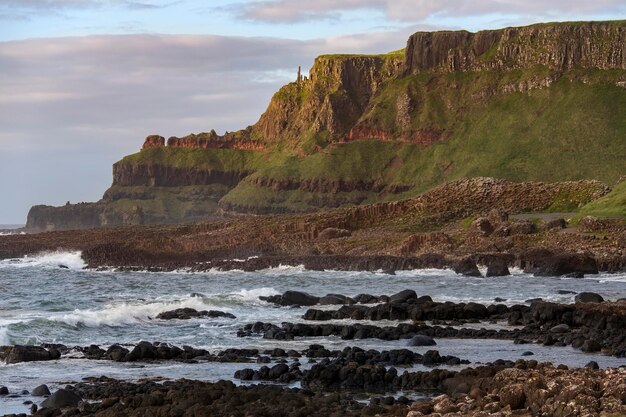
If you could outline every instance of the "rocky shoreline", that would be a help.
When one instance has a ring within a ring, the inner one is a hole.
[[[193,416],[197,415],[236,416],[321,416],[338,415],[422,416],[591,415],[626,415],[626,366],[601,370],[593,360],[583,369],[522,359],[478,364],[435,350],[440,338],[507,339],[523,344],[536,343],[553,346],[571,345],[584,351],[626,357],[626,301],[609,302],[592,293],[580,293],[574,305],[537,301],[524,305],[435,302],[428,296],[419,296],[410,289],[393,294],[377,296],[362,294],[352,297],[336,294],[316,296],[294,290],[264,298],[266,302],[289,308],[311,307],[303,312],[304,323],[251,323],[239,330],[238,337],[259,337],[279,341],[335,335],[344,340],[375,338],[386,340],[405,340],[404,345],[427,347],[423,354],[407,348],[385,350],[365,349],[354,346],[333,350],[314,343],[305,349],[228,349],[218,352],[157,342],[141,342],[133,346],[113,345],[105,349],[95,345],[70,347],[56,344],[37,346],[8,346],[0,348],[0,359],[8,363],[57,360],[63,358],[145,363],[175,361],[191,364],[216,362],[242,364],[232,377],[243,386],[229,381],[155,380],[131,382],[102,377],[71,383],[51,394],[47,387],[33,389],[47,398],[40,405],[32,404],[31,410],[35,416]],[[159,320],[229,318],[224,312],[178,309],[161,313]],[[374,324],[323,324],[329,319],[340,320],[397,321],[396,326],[378,326]],[[463,325],[501,322],[502,329],[467,328]],[[411,370],[414,365],[426,366],[429,370]],[[0,393],[13,394],[0,386]]]

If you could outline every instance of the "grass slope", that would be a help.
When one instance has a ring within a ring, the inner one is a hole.
[[[581,210],[581,214],[586,215],[613,216],[622,216],[626,217],[626,181],[623,181],[616,185],[610,193],[603,197],[584,206]]]

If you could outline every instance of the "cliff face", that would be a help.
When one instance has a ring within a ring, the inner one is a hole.
[[[253,213],[299,212],[404,199],[445,182],[463,177],[487,176],[516,181],[559,181],[595,179],[611,184],[623,174],[623,157],[626,153],[626,118],[622,109],[626,108],[626,22],[561,23],[479,32],[417,32],[409,38],[406,49],[383,55],[328,55],[317,57],[308,77],[301,77],[279,89],[256,124],[241,130],[220,135],[213,131],[180,137],[147,136],[141,151],[114,164],[112,185],[99,203],[59,207],[34,206],[29,214],[27,227],[36,230],[93,227],[120,224],[187,222],[240,212]],[[573,197],[562,207],[571,211],[578,208]]]
[[[407,73],[413,74],[425,71],[439,71],[443,72],[495,70],[502,71],[531,68],[537,66],[544,66],[555,71],[567,71],[575,68],[618,69],[626,69],[626,28],[623,22],[589,22],[581,23],[545,24],[519,28],[511,28],[474,33],[464,32],[417,32],[409,38],[406,51]]]

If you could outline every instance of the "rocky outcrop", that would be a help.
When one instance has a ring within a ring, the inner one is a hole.
[[[555,71],[566,71],[575,68],[612,69],[626,69],[626,25],[622,22],[587,22],[583,23],[553,23],[472,33],[464,31],[420,32],[416,33],[409,38],[406,50],[406,71],[410,74],[428,71],[452,72],[459,71],[476,71],[493,70],[502,71],[532,68],[538,66],[543,66]]]
[[[230,186],[236,185],[239,181],[251,173],[244,171],[222,171],[215,169],[205,169],[193,167],[183,168],[168,165],[156,164],[130,164],[119,162],[113,165],[113,185],[124,186],[145,186],[149,187],[162,186],[170,187],[217,184],[222,184]]]

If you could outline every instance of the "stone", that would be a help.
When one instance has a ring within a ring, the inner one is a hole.
[[[32,390],[32,395],[34,396],[38,396],[38,397],[50,395],[51,393],[47,385],[43,384],[36,387]]]
[[[500,401],[503,406],[510,406],[512,410],[523,408],[526,400],[523,384],[512,384],[502,388],[499,393]]]
[[[502,259],[494,259],[488,264],[488,268],[486,274],[487,277],[493,277],[506,276],[510,275],[510,271],[509,271],[507,262]]]
[[[600,369],[599,364],[595,361],[589,361],[585,366],[585,368],[587,368],[591,369],[596,370]]]
[[[59,389],[53,394],[41,403],[41,407],[44,408],[54,409],[70,407],[74,407],[78,405],[82,399],[75,393],[71,391],[64,389]]]
[[[39,346],[14,345],[10,351],[5,360],[7,364],[19,363],[19,362],[42,361],[52,360],[58,358],[56,356],[57,350],[53,354],[44,348]]]
[[[392,303],[402,303],[407,301],[411,299],[417,299],[417,295],[415,291],[407,289],[390,296],[389,302]]]
[[[7,387],[5,386],[0,386],[0,396],[5,396],[9,394],[9,391]]]
[[[299,291],[290,291],[285,292],[282,296],[281,303],[283,305],[288,305],[311,306],[319,303],[319,297],[313,296],[307,293]]]
[[[584,292],[577,294],[574,299],[575,301],[576,302],[584,303],[588,302],[592,302],[599,303],[604,301],[603,297],[596,293],[590,292]]]
[[[479,270],[475,262],[471,258],[467,257],[457,261],[454,265],[453,269],[455,273],[467,276],[474,277],[483,277]]]
[[[588,339],[582,344],[581,349],[584,352],[588,353],[592,353],[600,351],[602,348],[601,344],[597,341],[592,339]]]
[[[555,326],[550,329],[550,332],[555,333],[566,333],[570,331],[570,327],[566,324],[560,324]]]
[[[426,335],[417,335],[410,339],[410,340],[408,344],[410,346],[432,346],[436,345],[436,341],[431,337]]]

